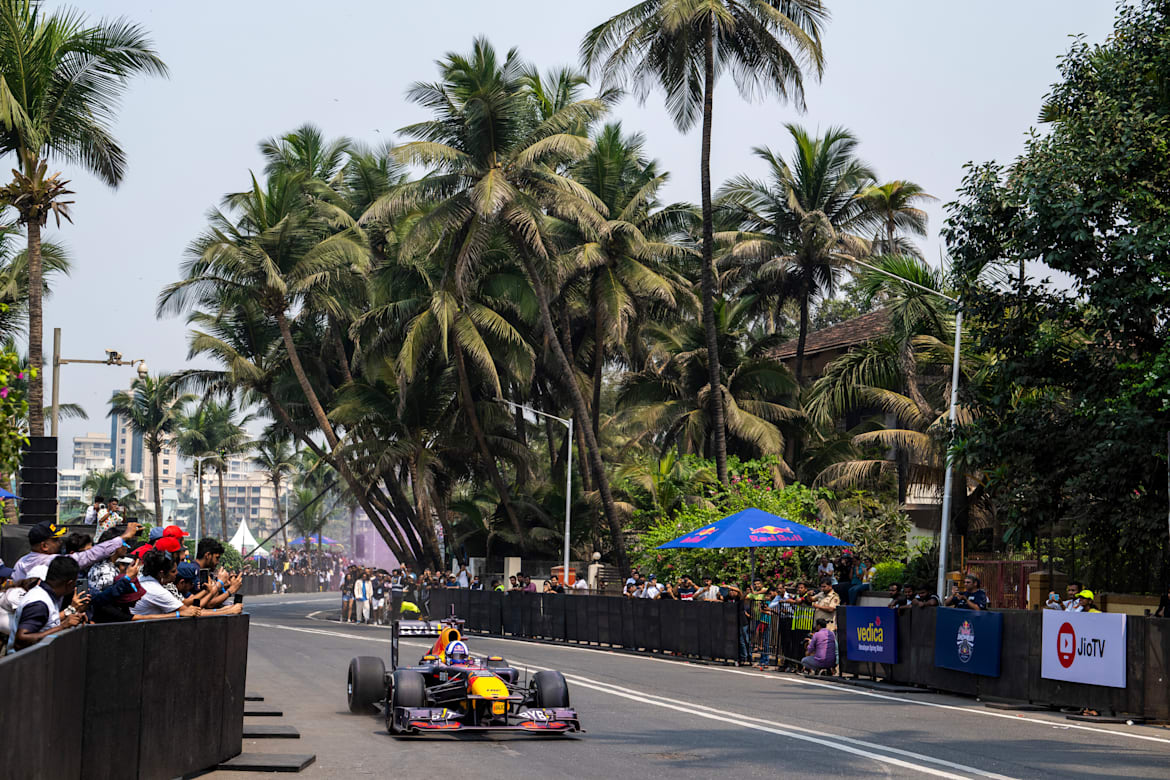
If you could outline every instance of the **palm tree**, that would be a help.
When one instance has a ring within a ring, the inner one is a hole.
[[[28,319],[29,289],[29,268],[27,248],[18,250],[17,245],[21,237],[16,227],[11,225],[0,225],[0,339],[9,340],[24,332]],[[50,281],[53,276],[70,274],[71,266],[67,251],[61,245],[45,241],[42,245],[42,299],[50,294]]]
[[[0,154],[13,153],[17,163],[13,181],[0,190],[0,201],[15,208],[19,223],[27,229],[28,255],[28,353],[34,370],[29,385],[29,422],[32,435],[43,435],[42,275],[43,269],[41,232],[49,217],[68,218],[68,189],[57,173],[47,174],[49,156],[80,165],[111,187],[117,187],[125,171],[125,154],[110,131],[118,105],[130,78],[139,74],[166,76],[166,68],[141,28],[123,20],[89,23],[75,10],[42,11],[41,3],[31,0],[0,0],[0,78],[5,86],[0,92]]]
[[[318,493],[315,489],[307,487],[298,487],[293,492],[293,502],[295,509],[291,523],[297,532],[304,539],[304,547],[306,551],[310,551],[311,537],[321,532],[329,518],[325,511],[322,501],[318,500],[314,503]]]
[[[171,375],[162,374],[155,377],[146,376],[135,379],[129,391],[116,391],[111,398],[109,416],[117,415],[124,418],[132,431],[142,436],[144,445],[151,455],[155,519],[161,522],[163,518],[162,509],[159,454],[177,429],[183,404],[193,400],[193,396],[180,393],[178,386]]]
[[[649,325],[643,333],[651,343],[651,365],[644,370],[624,375],[618,397],[619,409],[656,433],[662,454],[675,448],[683,454],[694,453],[710,457],[714,438],[706,370],[705,329],[699,321],[681,325]],[[727,383],[720,388],[727,400],[727,423],[733,453],[747,457],[782,453],[785,437],[781,426],[802,418],[796,405],[797,387],[789,370],[769,353],[777,341],[775,336],[754,337],[748,330],[754,305],[750,295],[733,302],[716,301],[720,359],[727,371]]]
[[[908,232],[918,236],[926,236],[928,216],[921,206],[924,202],[938,200],[933,196],[928,194],[921,186],[909,181],[897,180],[879,185],[870,185],[858,195],[867,202],[870,210],[881,222],[884,232],[881,240],[876,242],[875,253],[884,255],[905,254],[920,255],[918,249],[912,242],[900,240],[898,232]]]
[[[802,64],[811,67],[819,77],[823,70],[820,28],[828,14],[819,0],[645,0],[590,30],[580,50],[585,67],[602,73],[604,87],[632,83],[642,101],[655,86],[665,93],[667,107],[677,128],[689,131],[701,114],[702,299],[707,351],[714,357],[708,360],[709,388],[722,386],[715,317],[714,238],[710,161],[716,73],[729,69],[742,96],[767,93],[804,105]],[[720,481],[728,484],[724,398],[713,392],[710,396],[714,451]]]
[[[476,39],[470,56],[452,54],[440,63],[441,79],[437,84],[415,84],[408,93],[413,101],[433,110],[435,118],[403,129],[403,134],[416,139],[397,148],[399,161],[433,167],[434,172],[419,181],[407,184],[372,206],[369,218],[411,210],[426,201],[435,204],[419,218],[400,251],[412,255],[442,239],[454,252],[450,265],[456,296],[465,295],[474,271],[494,238],[499,239],[521,264],[536,297],[541,325],[577,420],[589,420],[588,405],[573,379],[574,369],[557,334],[549,304],[549,265],[557,254],[549,230],[549,215],[600,227],[604,208],[589,192],[557,170],[585,155],[591,146],[588,139],[572,132],[600,115],[607,107],[601,99],[575,101],[542,119],[536,111],[518,52],[510,51],[502,62],[487,40]],[[598,443],[590,425],[580,425],[619,567],[628,569],[621,524]]]
[[[253,448],[254,443],[244,426],[253,419],[251,414],[238,419],[235,404],[230,399],[225,402],[207,401],[206,423],[204,433],[207,448],[206,452],[213,456],[207,460],[216,472],[217,477],[221,520],[221,537],[224,541],[230,538],[228,532],[226,494],[224,479],[232,458],[245,455]]]
[[[297,464],[296,454],[291,445],[287,434],[273,427],[269,427],[256,445],[252,460],[267,476],[274,489],[277,519],[281,526],[284,549],[288,547],[287,528],[285,524],[286,518],[281,515],[281,487],[287,477],[292,474]]]
[[[799,330],[794,373],[799,384],[804,379],[804,354],[811,305],[817,298],[832,296],[841,267],[849,258],[868,253],[868,243],[857,234],[875,224],[869,201],[860,197],[874,178],[872,170],[855,156],[857,139],[843,128],[830,128],[823,136],[815,137],[797,125],[789,124],[787,128],[793,140],[793,155],[790,163],[764,146],[752,151],[769,165],[769,180],[761,181],[744,176],[735,177],[720,190],[721,205],[727,209],[730,219],[739,225],[739,232],[721,234],[722,239],[734,241],[731,256],[751,263],[755,277],[775,283],[799,305]]]

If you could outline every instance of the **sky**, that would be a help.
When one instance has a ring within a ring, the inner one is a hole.
[[[72,5],[93,18],[125,17],[144,26],[170,70],[170,79],[136,79],[126,95],[115,131],[129,158],[127,175],[115,191],[73,166],[62,169],[74,191],[73,222],[46,234],[71,249],[73,275],[57,281],[46,305],[44,342],[51,353],[53,327],[62,328],[62,358],[102,359],[106,348],[118,349],[125,359],[144,358],[153,374],[189,368],[184,318],[155,318],[158,291],[176,279],[185,248],[206,224],[205,214],[225,193],[246,188],[250,170],[261,171],[258,142],[312,121],[331,137],[346,136],[373,146],[394,137],[395,130],[426,117],[403,97],[409,84],[436,76],[435,61],[448,52],[468,52],[474,36],[485,35],[500,51],[513,47],[542,70],[576,62],[580,40],[590,28],[632,4],[634,0],[598,0],[582,3],[542,0],[426,3],[281,0],[205,0],[199,3],[90,0]],[[716,185],[740,173],[764,173],[751,148],[763,145],[785,154],[790,150],[784,123],[796,122],[817,130],[843,125],[860,139],[859,152],[883,180],[910,179],[940,199],[929,210],[931,235],[924,243],[925,256],[936,263],[942,248],[937,233],[968,161],[1010,161],[1019,153],[1074,34],[1100,43],[1112,29],[1113,3],[1106,0],[958,3],[933,0],[829,0],[832,18],[824,31],[825,73],[821,83],[808,82],[806,113],[776,101],[745,103],[727,78],[716,91],[711,174]],[[627,98],[609,116],[647,137],[647,149],[671,175],[665,199],[699,201],[699,133],[680,134],[669,120],[660,94],[652,94],[643,106]],[[108,430],[108,399],[136,376],[130,367],[71,365],[61,367],[61,401],[82,404],[91,419],[60,423],[59,462],[70,467],[73,435]]]

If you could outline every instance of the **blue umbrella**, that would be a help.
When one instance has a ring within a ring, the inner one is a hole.
[[[754,579],[755,560],[754,547],[841,546],[853,546],[849,543],[806,526],[756,508],[748,508],[661,545],[655,549],[690,549],[751,548],[752,579]]]
[[[0,500],[5,499],[18,499],[20,498],[13,493],[0,487]]]

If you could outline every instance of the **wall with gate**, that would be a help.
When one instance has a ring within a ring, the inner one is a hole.
[[[177,777],[213,767],[241,752],[249,620],[247,615],[91,625],[63,631],[32,647],[0,659],[0,697],[11,717],[6,722],[11,724],[0,759],[0,777],[84,778],[88,780]]]
[[[510,593],[461,589],[437,589],[430,592],[428,611],[434,619],[452,614],[465,620],[466,630],[528,638],[539,638],[718,659],[735,660],[738,656],[737,611],[734,604],[558,594]]]
[[[897,621],[898,663],[890,665],[848,661],[841,652],[841,672],[877,676],[897,683],[917,685],[966,695],[1014,700],[1063,707],[1092,708],[1098,711],[1132,714],[1162,720],[1170,719],[1170,681],[1167,677],[1167,662],[1170,658],[1170,620],[1129,616],[1126,626],[1126,689],[1050,680],[1041,677],[1042,611],[1002,610],[1003,622],[1000,675],[996,678],[959,672],[934,666],[936,609],[898,610]],[[849,630],[849,607],[839,609],[839,637],[843,640]]]

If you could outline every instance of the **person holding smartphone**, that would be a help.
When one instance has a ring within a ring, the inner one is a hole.
[[[948,599],[945,606],[978,611],[987,610],[989,602],[987,595],[980,587],[979,578],[973,574],[968,574],[964,579],[964,588],[961,592],[957,588]]]

